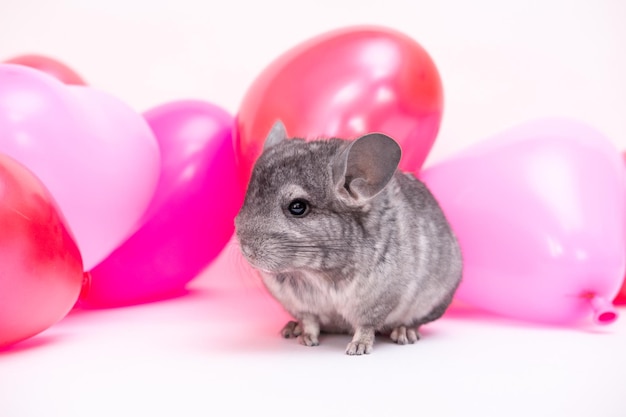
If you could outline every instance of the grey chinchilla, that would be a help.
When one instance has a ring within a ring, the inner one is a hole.
[[[419,337],[418,326],[440,318],[449,305],[462,276],[462,256],[457,240],[439,205],[423,183],[411,175],[397,170],[402,150],[394,140],[384,134],[372,133],[352,141],[337,139],[307,141],[296,138],[288,140],[284,125],[278,120],[268,135],[263,152],[255,164],[243,206],[236,219],[236,232],[243,255],[260,273],[268,290],[297,321],[291,321],[281,330],[284,337],[299,337],[301,343],[308,346],[317,346],[320,332],[340,332],[354,335],[345,352],[351,356],[371,353],[376,333],[387,334],[398,344],[414,343]]]

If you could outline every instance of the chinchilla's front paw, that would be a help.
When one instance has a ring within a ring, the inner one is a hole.
[[[346,354],[351,355],[359,355],[370,354],[372,351],[375,337],[375,333],[373,328],[366,327],[362,328],[357,328],[354,336],[351,342],[347,346],[346,350]]]
[[[346,349],[346,355],[357,355],[370,354],[373,349],[373,343],[361,342],[354,342],[354,341],[349,343]]]

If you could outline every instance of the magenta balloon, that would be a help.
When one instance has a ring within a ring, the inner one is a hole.
[[[89,292],[80,299],[83,305],[93,307],[108,307],[152,301],[180,293],[191,280],[218,255],[234,232],[234,218],[244,198],[237,181],[232,136],[233,117],[219,107],[200,101],[179,101],[162,105],[148,111],[144,115],[156,136],[160,146],[162,158],[161,176],[155,194],[145,215],[140,229],[91,271],[92,285]]]
[[[572,323],[592,316],[599,325],[612,322],[618,315],[610,303],[618,292],[624,272],[626,248],[624,240],[624,172],[619,152],[603,135],[588,126],[572,121],[552,119],[525,124],[505,132],[425,171],[421,175],[442,206],[459,238],[465,261],[464,277],[457,293],[459,299],[499,314],[533,321],[557,323]]]

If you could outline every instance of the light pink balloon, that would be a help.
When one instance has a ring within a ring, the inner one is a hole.
[[[600,325],[615,321],[617,314],[610,302],[618,292],[624,273],[626,248],[624,240],[624,173],[620,154],[608,140],[596,130],[578,122],[558,119],[551,119],[527,123],[507,131],[423,172],[421,176],[439,201],[459,238],[465,261],[464,277],[457,294],[458,299],[499,314],[534,321],[554,323],[572,323],[591,317]]]
[[[16,159],[35,173],[52,193],[75,236],[87,270],[103,259],[134,231],[155,190],[160,170],[160,155],[157,141],[143,117],[118,99],[90,87],[80,86],[67,86],[45,73],[18,65],[0,64],[0,151]]]

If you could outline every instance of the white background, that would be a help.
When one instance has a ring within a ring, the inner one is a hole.
[[[609,328],[552,328],[504,320],[457,306],[441,320],[427,327],[418,345],[400,347],[379,339],[372,356],[355,359],[342,355],[347,336],[326,336],[320,347],[309,349],[279,338],[278,331],[287,317],[273,300],[258,288],[257,279],[247,270],[231,246],[216,263],[192,284],[190,295],[178,299],[122,309],[88,312],[76,311],[44,333],[0,355],[0,416],[275,415],[558,416],[626,416],[626,316]],[[268,0],[262,1],[0,0],[0,61],[19,54],[34,53],[52,56],[71,66],[92,85],[112,93],[141,111],[170,100],[189,98],[209,100],[234,114],[250,82],[274,57],[303,40],[330,29],[355,24],[379,24],[399,29],[419,41],[432,56],[443,78],[445,97],[443,126],[427,165],[505,128],[541,116],[570,116],[591,124],[609,136],[620,150],[626,149],[626,1],[487,1],[412,1]]]

